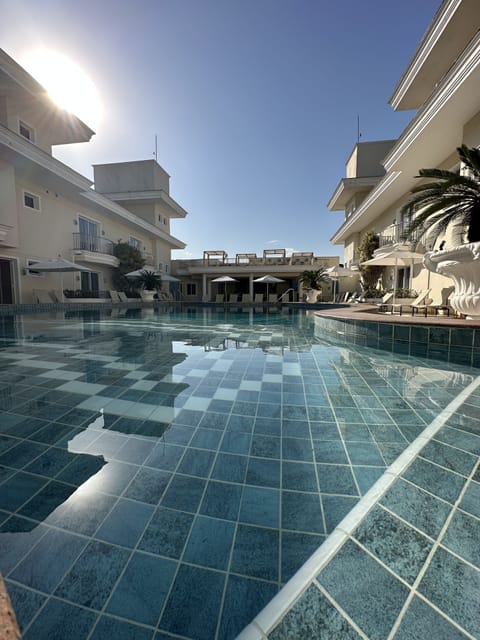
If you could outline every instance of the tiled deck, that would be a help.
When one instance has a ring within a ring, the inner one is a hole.
[[[393,464],[279,594],[240,635],[238,640],[290,640],[320,637],[325,640],[362,639],[367,640],[429,640],[433,638],[452,640],[480,638],[480,563],[478,553],[480,538],[480,378],[476,378],[432,423]]]

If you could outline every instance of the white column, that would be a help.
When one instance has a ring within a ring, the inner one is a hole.
[[[202,301],[208,301],[208,297],[207,282],[207,276],[204,272],[204,274],[202,274]]]

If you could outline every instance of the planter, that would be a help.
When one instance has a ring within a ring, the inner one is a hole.
[[[146,301],[149,302],[154,300],[154,297],[157,292],[156,290],[142,290],[141,295],[141,297],[142,301]]]
[[[308,289],[306,293],[306,302],[309,303],[316,303],[321,296],[322,292],[321,290],[312,289]]]
[[[466,315],[468,319],[480,318],[480,241],[463,245],[447,250],[428,252],[424,258],[424,266],[429,270],[451,278],[455,284],[455,289],[449,300],[450,305],[456,312]]]

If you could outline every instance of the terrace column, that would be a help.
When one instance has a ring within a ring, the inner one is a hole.
[[[207,280],[207,276],[204,272],[204,274],[202,274],[202,301],[208,301],[208,297]]]
[[[249,277],[249,296],[250,294],[252,301],[253,299],[254,291],[253,274],[250,274]]]

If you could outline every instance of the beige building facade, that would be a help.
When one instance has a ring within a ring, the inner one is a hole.
[[[339,256],[316,256],[311,252],[294,252],[288,255],[285,249],[266,249],[260,257],[254,253],[238,253],[232,258],[223,250],[214,250],[204,251],[203,259],[179,260],[172,261],[172,273],[180,279],[181,296],[184,301],[197,302],[207,302],[216,301],[218,295],[222,298],[227,294],[227,301],[244,302],[254,301],[257,295],[257,302],[261,296],[267,302],[266,283],[254,281],[268,274],[282,281],[269,284],[269,301],[297,302],[303,300],[304,294],[300,277],[304,271],[313,271],[339,266]],[[323,299],[332,300],[333,286],[331,280],[322,286]],[[230,282],[214,282],[219,278],[229,276],[234,280]],[[342,291],[342,285],[348,287],[344,290],[350,290],[345,282],[337,286],[336,291]]]
[[[117,242],[125,242],[139,249],[143,255],[146,267],[164,273],[170,273],[171,249],[184,249],[185,244],[171,234],[171,220],[185,217],[187,213],[169,194],[169,174],[154,160],[98,165],[94,167],[94,183],[53,157],[52,149],[55,145],[88,142],[95,133],[76,117],[56,107],[41,86],[7,54],[0,50],[0,304],[34,302],[36,290],[47,291],[58,288],[58,274],[39,273],[29,267],[36,262],[62,257],[91,271],[64,274],[63,287],[74,290],[91,291],[97,295],[112,288],[112,275],[119,262],[113,253]]]
[[[344,264],[351,267],[359,263],[358,247],[367,232],[372,231],[379,236],[379,248],[377,254],[404,245],[402,235],[409,223],[400,213],[401,206],[408,200],[411,190],[419,181],[415,178],[420,168],[458,169],[459,163],[456,148],[463,144],[480,147],[480,3],[476,0],[444,0],[393,92],[390,103],[394,110],[414,110],[415,114],[398,140],[356,144],[347,163],[346,176],[339,183],[327,206],[332,211],[345,210],[345,220],[330,240],[334,243],[344,245]],[[384,289],[408,287],[419,292],[431,287],[431,297],[439,302],[441,290],[453,284],[450,279],[427,271],[420,262],[398,269],[395,283],[393,267],[385,267],[382,278]],[[421,253],[441,247],[447,248],[459,243],[460,238],[450,230],[433,245],[427,237],[412,237],[408,249]]]

